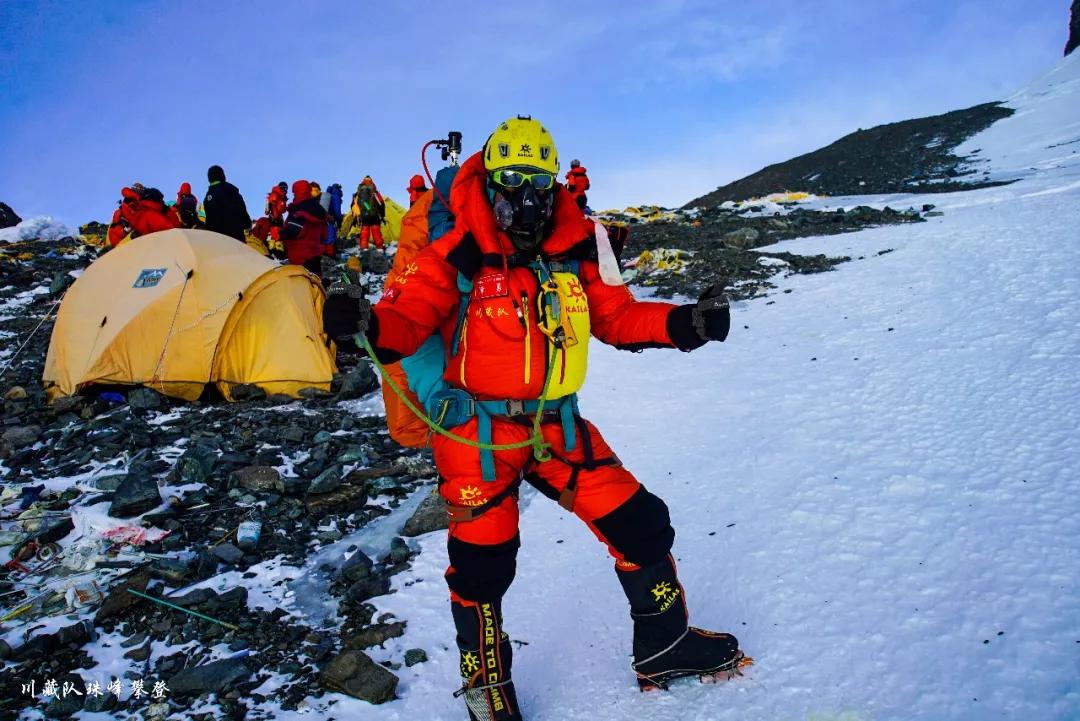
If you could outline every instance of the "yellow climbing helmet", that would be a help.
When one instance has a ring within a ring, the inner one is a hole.
[[[486,170],[490,172],[509,167],[528,167],[535,168],[557,176],[560,167],[556,147],[548,130],[538,121],[528,116],[519,115],[500,124],[487,140],[484,150],[484,162]]]

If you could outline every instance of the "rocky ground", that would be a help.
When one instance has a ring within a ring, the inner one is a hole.
[[[0,245],[0,384],[5,396],[0,436],[0,476],[3,480],[0,541],[4,558],[20,561],[0,569],[0,610],[5,641],[0,641],[0,716],[26,704],[21,685],[31,677],[63,683],[80,673],[97,678],[90,648],[104,646],[143,667],[142,677],[165,680],[173,705],[217,692],[221,710],[191,718],[241,718],[258,700],[247,693],[274,672],[287,679],[276,693],[285,706],[338,687],[376,701],[393,696],[390,672],[380,667],[355,668],[363,649],[402,632],[404,622],[374,617],[367,598],[389,592],[390,576],[405,567],[411,552],[403,538],[393,540],[384,557],[373,559],[348,546],[326,571],[334,578],[329,588],[347,622],[340,628],[311,627],[283,610],[250,609],[245,587],[183,589],[227,572],[249,573],[269,558],[299,569],[316,552],[392,512],[403,499],[433,485],[434,471],[425,454],[400,448],[389,439],[376,409],[378,384],[370,365],[345,356],[331,393],[311,392],[299,401],[250,389],[241,402],[179,402],[147,389],[104,389],[48,405],[39,384],[55,306],[75,272],[95,257],[97,251],[71,239]],[[119,717],[147,712],[152,699],[118,701],[108,693],[88,699],[71,694],[49,704],[48,717],[56,719],[81,708],[107,710]],[[103,518],[108,524],[150,529],[153,542],[104,538],[87,525]],[[235,529],[250,517],[263,523],[258,544],[241,548]],[[412,519],[406,532],[415,535],[445,524],[440,513]],[[83,603],[65,592],[69,585],[86,589],[93,579],[104,597]],[[130,593],[135,590],[214,618],[202,620]],[[210,647],[223,643],[236,657],[204,666]]]
[[[686,211],[658,211],[653,221],[641,222],[630,216],[612,216],[631,225],[630,241],[622,256],[623,264],[629,268],[625,274],[634,284],[655,289],[655,296],[667,298],[678,296],[693,298],[714,283],[725,284],[732,299],[746,299],[766,294],[773,286],[769,279],[779,274],[824,272],[852,258],[796,255],[784,251],[781,241],[802,237],[852,232],[874,226],[922,222],[925,214],[934,212],[932,204],[898,211],[887,207],[880,210],[864,206],[823,211],[801,207],[799,203],[764,200],[759,202],[727,203],[716,207]]]
[[[77,273],[101,252],[76,238],[0,243],[0,385],[4,405],[0,431],[0,560],[13,560],[0,570],[0,716],[29,703],[22,687],[30,676],[80,688],[122,658],[127,684],[139,678],[165,681],[167,698],[68,695],[50,700],[46,714],[58,719],[82,709],[107,711],[118,718],[164,718],[171,709],[216,706],[189,718],[262,718],[260,686],[273,678],[275,701],[287,709],[336,690],[378,703],[395,696],[394,665],[422,663],[425,650],[412,649],[388,668],[373,662],[363,651],[403,632],[408,619],[377,617],[369,599],[390,592],[390,576],[407,567],[412,552],[405,538],[395,536],[377,558],[368,558],[353,542],[371,523],[427,495],[401,533],[408,537],[445,527],[445,512],[428,492],[435,484],[428,454],[400,448],[385,433],[375,374],[366,361],[344,353],[330,394],[311,390],[301,400],[269,396],[252,387],[231,405],[209,397],[194,403],[176,401],[145,388],[102,388],[48,405],[39,381],[57,304]],[[826,212],[771,202],[722,206],[695,213],[668,211],[655,223],[623,215],[633,234],[623,257],[627,277],[662,296],[691,296],[721,278],[738,299],[763,295],[777,273],[820,272],[850,258],[804,257],[786,253],[774,244],[787,238],[851,231],[873,225],[922,221],[921,211],[860,208]],[[278,606],[252,603],[248,589],[262,585],[282,592],[297,575],[322,575],[328,580],[322,592],[337,609],[336,615],[316,622]],[[263,524],[257,544],[242,543],[236,529],[250,519]],[[374,254],[364,260],[375,293],[386,261]],[[101,527],[119,526],[148,536],[103,538]],[[151,599],[167,599],[174,609]]]
[[[999,103],[989,103],[940,115],[888,124],[865,130],[860,129],[821,149],[766,168],[687,203],[686,207],[710,207],[730,200],[737,201],[793,190],[831,196],[914,192],[927,193],[949,192],[992,185],[967,164],[967,159],[954,154],[952,150],[996,121],[1011,115],[1013,111]]]

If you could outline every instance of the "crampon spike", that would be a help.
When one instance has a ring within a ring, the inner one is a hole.
[[[720,683],[731,679],[737,676],[743,676],[742,669],[754,664],[754,660],[750,657],[746,656],[740,651],[738,655],[729,666],[707,674],[698,674],[700,683],[713,684]],[[675,672],[651,677],[638,675],[637,681],[641,692],[653,692],[669,690],[668,682],[681,678],[691,677],[696,674],[692,672],[681,673]]]

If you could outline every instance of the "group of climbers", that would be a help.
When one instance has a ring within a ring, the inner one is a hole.
[[[121,189],[122,198],[112,218],[107,237],[111,246],[116,247],[126,238],[133,238],[158,231],[179,228],[195,229],[200,228],[221,233],[244,242],[244,232],[252,225],[244,201],[237,188],[226,181],[224,172],[220,166],[214,165],[208,169],[209,188],[203,202],[204,219],[200,217],[198,199],[193,195],[190,183],[184,181],[180,186],[174,203],[167,204],[160,190],[137,183]]]
[[[641,688],[664,687],[673,678],[733,673],[744,661],[735,636],[689,627],[686,600],[672,554],[674,535],[667,506],[627,470],[593,424],[580,415],[576,394],[584,382],[590,334],[620,349],[670,348],[689,351],[726,338],[731,318],[721,288],[711,287],[693,304],[637,301],[623,284],[607,228],[583,214],[589,179],[576,161],[565,186],[558,184],[559,156],[548,129],[525,115],[499,124],[479,153],[435,180],[435,190],[418,196],[405,218],[396,261],[380,301],[373,307],[349,294],[332,292],[323,308],[326,332],[341,345],[359,344],[381,365],[390,365],[383,388],[401,397],[401,407],[387,413],[392,432],[406,411],[423,424],[418,436],[431,444],[449,517],[447,582],[463,681],[460,692],[472,721],[519,721],[522,717],[511,673],[513,648],[503,626],[502,600],[514,578],[518,548],[518,492],[525,481],[584,521],[614,557],[614,571],[628,600],[633,629],[633,667]]]

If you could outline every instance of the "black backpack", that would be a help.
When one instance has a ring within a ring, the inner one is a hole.
[[[192,228],[199,226],[201,223],[198,213],[198,199],[193,195],[189,193],[180,196],[177,202],[179,216],[185,227]]]

